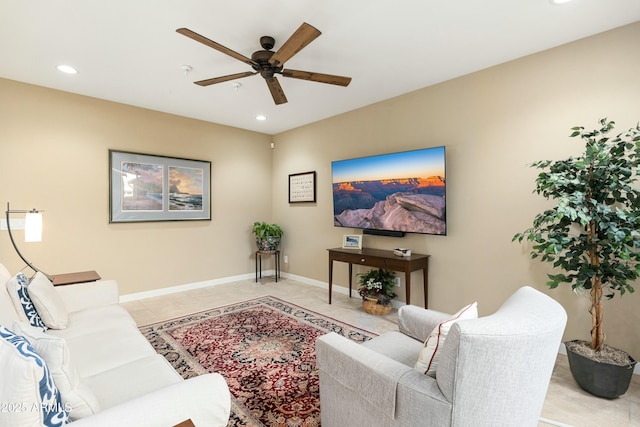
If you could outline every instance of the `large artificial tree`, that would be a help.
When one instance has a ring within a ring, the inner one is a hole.
[[[573,127],[571,137],[580,137],[585,145],[584,153],[579,156],[557,161],[544,160],[533,163],[532,167],[543,170],[538,175],[534,192],[556,202],[555,206],[535,216],[532,227],[514,236],[513,241],[531,241],[531,257],[550,262],[563,273],[549,274],[548,287],[555,288],[564,283],[569,284],[576,293],[582,294],[588,292],[590,296],[591,332],[591,348],[597,352],[601,351],[604,343],[603,318],[603,296],[609,299],[615,296],[634,292],[633,282],[640,276],[640,191],[637,181],[640,171],[640,125],[613,137],[608,135],[614,127],[614,122],[606,119],[600,119],[600,128],[586,132],[583,127]]]

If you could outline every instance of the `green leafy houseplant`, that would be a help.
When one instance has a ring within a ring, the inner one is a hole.
[[[570,284],[577,294],[588,293],[590,297],[591,331],[590,347],[597,353],[603,350],[605,335],[603,329],[603,296],[610,300],[617,294],[634,293],[633,283],[640,275],[640,193],[636,183],[640,170],[640,125],[614,137],[607,136],[616,123],[605,118],[600,120],[600,129],[585,131],[583,127],[573,127],[571,137],[580,137],[585,143],[585,152],[579,156],[557,161],[544,160],[533,163],[532,167],[543,170],[538,175],[534,192],[557,202],[556,206],[534,216],[532,227],[514,236],[512,240],[521,242],[525,239],[532,243],[531,256],[552,264],[564,272],[549,275],[548,287],[555,288],[562,283]]]
[[[392,271],[381,269],[371,270],[363,274],[358,274],[359,282],[361,286],[358,291],[359,295],[364,299],[368,297],[376,299],[378,304],[389,306],[391,305],[391,299],[397,295],[393,292],[393,288],[396,284],[395,279],[395,273]]]
[[[276,236],[281,237],[284,233],[282,229],[279,225],[275,224],[271,224],[264,222],[255,222],[252,227],[252,231],[256,236],[258,238],[264,238],[268,236]]]
[[[256,243],[259,250],[266,251],[272,251],[276,250],[280,242],[280,239],[284,233],[282,229],[279,225],[256,221],[251,228],[256,237]]]

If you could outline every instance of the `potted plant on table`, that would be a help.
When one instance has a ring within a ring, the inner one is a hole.
[[[358,292],[363,299],[363,307],[369,314],[387,314],[391,311],[392,307],[391,299],[397,295],[393,292],[393,288],[396,284],[395,279],[395,273],[392,271],[381,269],[371,270],[366,273],[358,275],[360,286]]]
[[[570,284],[575,293],[590,295],[591,341],[572,341],[565,343],[572,374],[582,388],[597,396],[613,398],[626,393],[636,361],[627,353],[604,344],[603,315],[603,296],[608,299],[634,292],[633,283],[640,275],[640,191],[636,182],[640,171],[640,125],[614,137],[607,136],[614,127],[614,122],[601,118],[600,129],[585,131],[583,127],[573,127],[571,137],[581,136],[586,149],[580,156],[558,161],[537,161],[531,166],[543,170],[537,177],[535,192],[558,202],[556,206],[536,215],[531,228],[514,236],[512,240],[521,242],[525,239],[532,243],[531,256],[551,263],[565,272],[549,275],[549,288],[555,288],[562,283]]]
[[[277,250],[280,243],[281,238],[284,233],[280,225],[263,222],[256,222],[253,224],[252,231],[256,237],[257,250],[269,252]]]

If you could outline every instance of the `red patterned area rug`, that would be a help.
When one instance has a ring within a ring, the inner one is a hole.
[[[254,299],[201,312],[165,322],[144,326],[140,329],[158,353],[162,354],[185,379],[208,372],[216,372],[225,377],[232,395],[232,411],[228,426],[282,426],[311,427],[320,425],[319,383],[315,355],[315,338],[330,332],[335,332],[357,342],[363,342],[373,338],[374,334],[282,300],[269,296]]]

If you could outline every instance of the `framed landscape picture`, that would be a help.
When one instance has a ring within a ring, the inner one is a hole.
[[[109,189],[110,223],[127,222],[193,220],[211,220],[211,162],[207,161],[170,157],[113,150],[109,150],[109,172],[110,182]]]
[[[343,235],[343,241],[342,248],[345,249],[358,249],[356,250],[362,249],[362,235]]]

